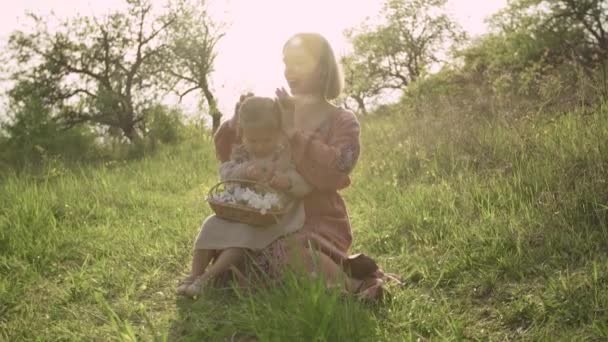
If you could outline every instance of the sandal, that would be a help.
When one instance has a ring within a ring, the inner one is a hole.
[[[372,258],[362,253],[349,256],[345,261],[344,259],[342,266],[345,272],[355,279],[359,279],[363,280],[370,277],[374,276],[379,270],[377,263]]]
[[[389,297],[387,291],[383,288],[384,282],[382,279],[376,278],[369,278],[362,281],[360,285],[357,288],[354,293],[358,299],[369,302],[382,302]]]

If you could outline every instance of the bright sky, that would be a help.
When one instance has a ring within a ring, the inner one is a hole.
[[[234,102],[242,92],[251,91],[261,95],[272,95],[275,88],[285,85],[282,74],[281,49],[285,40],[294,33],[302,31],[315,31],[324,35],[330,42],[339,56],[348,50],[348,44],[343,35],[344,30],[357,25],[364,21],[367,16],[375,16],[379,11],[382,1],[378,0],[255,0],[211,0],[212,7],[219,19],[231,23],[225,36],[218,45],[218,57],[216,61],[216,70],[212,77],[213,84],[219,101],[220,108],[227,116],[231,115]],[[5,4],[0,12],[0,36],[2,47],[10,32],[23,26],[25,10],[30,10],[40,14],[48,14],[51,10],[59,17],[78,15],[97,15],[102,14],[113,8],[121,8],[125,0],[106,0],[102,1],[88,0],[20,0]],[[448,0],[448,10],[472,36],[483,33],[486,29],[483,19],[506,5],[506,0]],[[194,114],[196,110],[195,99],[186,99],[186,111]],[[156,0],[161,6],[164,0]]]

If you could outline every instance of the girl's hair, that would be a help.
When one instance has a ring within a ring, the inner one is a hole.
[[[281,127],[281,113],[278,105],[274,99],[266,97],[252,96],[245,99],[239,107],[238,114],[238,125],[240,130],[251,128],[260,128],[274,130],[279,130]]]
[[[343,75],[333,50],[325,37],[317,33],[308,33],[307,32],[294,34],[285,44],[283,48],[283,52],[292,42],[299,40],[302,46],[314,56],[318,56],[319,65],[321,68],[321,78],[320,82],[323,95],[328,100],[332,100],[338,97],[342,91],[344,86]]]

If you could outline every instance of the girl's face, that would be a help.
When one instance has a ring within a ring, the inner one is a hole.
[[[279,136],[277,130],[265,128],[247,128],[242,130],[242,140],[248,152],[257,158],[262,158],[268,156],[274,152],[278,144]]]
[[[320,77],[319,58],[313,54],[303,46],[301,39],[296,37],[290,41],[283,51],[284,75],[292,94],[296,95],[315,94],[320,92]]]

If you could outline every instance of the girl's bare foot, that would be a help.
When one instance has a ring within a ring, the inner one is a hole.
[[[193,298],[199,296],[202,292],[203,289],[207,282],[208,278],[208,277],[204,275],[202,275],[198,277],[188,285],[184,291],[184,295]]]
[[[191,275],[185,278],[186,279],[181,280],[176,289],[176,294],[179,295],[185,296],[188,288],[195,280],[197,278]]]

